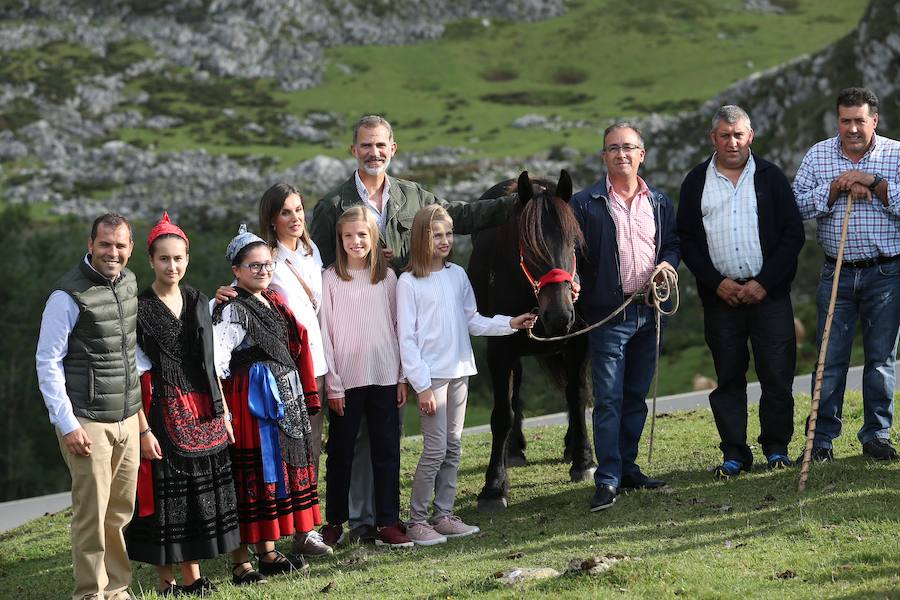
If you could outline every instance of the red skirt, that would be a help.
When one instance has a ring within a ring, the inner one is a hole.
[[[242,369],[223,382],[225,396],[233,416],[232,420],[236,443],[231,447],[232,465],[237,498],[237,509],[241,541],[244,545],[267,541],[274,541],[297,532],[307,532],[322,523],[318,498],[316,476],[314,466],[296,467],[281,461],[288,494],[285,498],[276,498],[276,484],[264,482],[258,420],[249,412],[248,399],[249,369]]]

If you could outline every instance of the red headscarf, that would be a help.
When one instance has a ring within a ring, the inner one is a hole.
[[[150,232],[147,239],[147,247],[149,249],[155,240],[162,235],[173,234],[181,237],[189,245],[188,239],[185,233],[176,225],[171,222],[167,212],[164,212],[164,214],[160,221],[156,224]]]

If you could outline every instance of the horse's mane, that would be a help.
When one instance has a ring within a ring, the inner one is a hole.
[[[548,265],[552,267],[559,266],[559,258],[553,256],[553,252],[547,243],[545,225],[554,228],[558,228],[563,249],[573,249],[583,242],[583,236],[578,223],[570,206],[556,195],[556,185],[544,180],[531,180],[535,192],[534,197],[522,207],[519,216],[519,237],[524,257],[533,263]]]

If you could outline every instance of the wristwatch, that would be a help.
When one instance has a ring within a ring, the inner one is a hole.
[[[873,182],[867,188],[873,192],[884,179],[881,175],[876,173],[874,176]]]

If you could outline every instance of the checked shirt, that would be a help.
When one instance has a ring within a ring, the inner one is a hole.
[[[875,135],[871,147],[858,163],[854,163],[842,152],[839,135],[816,144],[807,152],[795,177],[793,188],[801,217],[805,220],[815,218],[817,222],[817,239],[825,254],[833,258],[837,256],[843,218],[848,194],[841,194],[831,209],[827,206],[830,183],[842,173],[853,169],[880,175],[887,180],[889,204],[887,209],[873,193],[873,201],[853,201],[844,256],[845,261],[865,260],[881,256],[892,257],[900,254],[900,141]]]

